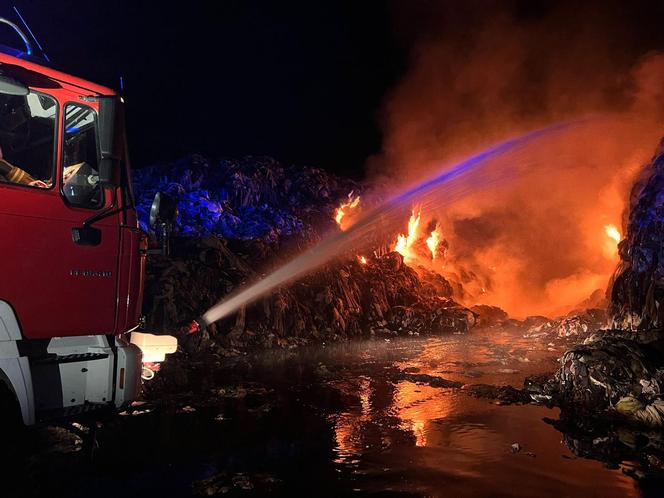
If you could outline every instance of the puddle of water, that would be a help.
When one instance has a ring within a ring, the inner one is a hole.
[[[494,330],[463,336],[392,340],[388,343],[337,344],[323,351],[296,353],[286,365],[322,363],[328,372],[339,365],[345,366],[334,374],[334,380],[321,380],[349,397],[341,411],[333,409],[328,418],[334,429],[335,464],[351,477],[355,489],[371,493],[384,491],[453,496],[549,496],[610,497],[641,496],[635,482],[618,470],[607,469],[601,462],[576,458],[563,444],[561,434],[542,421],[542,417],[557,418],[558,410],[535,406],[498,406],[488,401],[471,397],[462,389],[435,388],[423,383],[395,379],[394,371],[437,376],[470,384],[476,383],[521,386],[526,376],[555,370],[558,353],[512,331]],[[266,364],[273,373],[279,370],[280,360],[267,359]],[[514,454],[510,446],[517,442],[521,449]]]
[[[469,396],[464,389],[434,387],[411,380],[422,374],[470,384],[478,383],[520,386],[527,375],[554,371],[559,351],[509,330],[492,330],[465,335],[348,343],[289,351],[264,352],[250,359],[248,369],[238,376],[243,389],[231,385],[223,399],[191,400],[194,410],[159,410],[133,417],[122,417],[100,430],[100,445],[93,463],[80,464],[71,453],[41,458],[31,469],[32,474],[56,483],[48,489],[67,490],[66,496],[190,496],[201,489],[192,483],[220,475],[229,482],[221,496],[305,495],[330,496],[360,495],[429,496],[452,496],[635,497],[643,494],[634,480],[596,461],[578,458],[562,443],[563,436],[541,418],[557,418],[557,410],[536,406],[501,406]],[[230,372],[213,372],[218,381],[228,384]],[[245,489],[252,480],[271,483]],[[520,452],[512,453],[512,443],[520,444]]]

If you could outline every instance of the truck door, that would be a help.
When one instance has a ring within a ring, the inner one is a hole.
[[[97,117],[94,108],[78,103],[67,103],[60,113],[53,111],[52,126],[60,128],[62,152],[58,177],[42,175],[29,184],[0,183],[0,227],[4,233],[0,240],[0,253],[7,256],[0,259],[0,298],[9,302],[15,309],[25,336],[31,338],[112,333],[115,329],[117,268],[119,245],[119,225],[117,216],[108,217],[92,225],[98,232],[97,240],[76,240],[74,230],[82,226],[84,221],[111,204],[99,185],[98,169]],[[26,165],[38,157],[36,146],[43,148],[44,139],[51,144],[51,160],[55,155],[56,145],[46,132],[38,134],[33,123],[27,143],[18,143],[21,154],[5,155],[7,162],[23,160]],[[0,147],[4,148],[12,136],[4,134],[0,122]],[[55,118],[60,114],[61,126],[55,126]],[[51,138],[57,135],[53,128]],[[44,102],[51,98],[42,96]]]

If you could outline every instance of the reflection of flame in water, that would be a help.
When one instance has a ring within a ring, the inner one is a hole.
[[[363,433],[360,423],[369,420],[371,416],[371,409],[370,400],[371,392],[370,379],[365,377],[361,377],[359,386],[356,387],[359,394],[361,411],[359,413],[348,412],[339,414],[335,419],[334,426],[336,445],[336,450],[339,456],[335,463],[348,463],[348,459],[362,452],[363,447],[362,440]]]
[[[360,408],[337,414],[334,418],[334,426],[337,458],[334,462],[343,464],[356,463],[357,456],[365,452],[370,432],[368,428],[385,416],[385,410],[397,418],[397,425],[392,427],[375,424],[381,431],[381,441],[386,442],[391,439],[389,429],[396,429],[412,433],[415,439],[415,446],[424,447],[429,443],[430,421],[448,417],[453,411],[454,395],[447,390],[405,381],[392,385],[389,381],[371,382],[370,378],[362,377],[359,384],[337,386],[345,392],[359,394]],[[382,409],[373,405],[371,400],[376,388],[381,390],[383,386],[390,391],[390,404]],[[433,441],[439,440],[437,435]]]
[[[371,391],[370,380],[367,378],[363,378],[360,388],[360,397],[362,413],[362,418],[368,418],[371,413],[371,408],[370,399]]]
[[[448,391],[403,380],[395,385],[391,403],[387,410],[398,418],[398,428],[412,433],[415,438],[415,445],[419,447],[427,446],[427,433],[429,424],[431,420],[444,418],[450,415],[453,409],[452,397]],[[375,386],[371,384],[370,379],[363,377],[358,385],[350,386],[350,390],[354,390],[359,395],[360,409],[338,414],[334,420],[337,459],[335,463],[354,463],[357,456],[365,451],[366,423],[385,415],[372,404],[371,398],[374,393]],[[389,434],[384,434],[383,441],[389,440]],[[344,390],[349,389],[346,385]]]
[[[413,344],[400,341],[381,346],[379,355],[361,353],[360,365],[374,364],[370,373],[355,377],[344,376],[342,380],[331,383],[346,398],[353,397],[355,401],[330,417],[335,437],[334,462],[354,472],[363,472],[385,456],[386,466],[396,470],[399,465],[399,457],[417,457],[417,467],[439,471],[444,465],[455,465],[455,470],[473,478],[483,473],[483,466],[505,450],[513,440],[505,438],[505,434],[526,429],[515,427],[510,417],[501,416],[502,411],[486,401],[471,397],[462,389],[441,388],[393,376],[395,372],[420,374],[467,382],[466,373],[471,369],[483,374],[486,381],[491,384],[522,383],[525,376],[542,372],[548,362],[537,361],[538,357],[554,359],[555,353],[543,352],[528,354],[531,359],[524,367],[521,361],[522,350],[531,346],[531,340],[511,331],[493,330],[488,343],[485,336],[468,337],[461,340],[451,337],[430,339],[413,349]],[[503,367],[519,368],[519,373],[504,373],[499,370]],[[395,357],[395,351],[402,348],[415,353]],[[389,362],[387,369],[383,361],[386,355]]]
[[[427,438],[426,440],[425,425],[425,420],[412,420],[412,431],[416,439],[416,446],[421,447],[426,446]]]
[[[425,385],[421,385],[406,381],[397,384],[394,402],[394,410],[401,422],[401,427],[413,433],[416,446],[422,447],[427,446],[429,425],[432,420],[448,417],[453,412],[451,392]]]
[[[336,209],[334,218],[336,222],[341,230],[345,230],[349,225],[342,223],[343,218],[348,214],[348,211],[357,208],[360,202],[360,196],[354,196],[352,190],[348,195],[348,201],[340,204],[340,206]]]

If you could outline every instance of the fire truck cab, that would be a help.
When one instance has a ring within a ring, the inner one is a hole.
[[[55,70],[29,59],[24,53],[0,48],[0,398],[0,410],[11,404],[18,406],[25,425],[100,408],[121,407],[135,398],[140,390],[142,351],[128,340],[128,333],[138,326],[142,299],[146,241],[138,225],[131,190],[123,116],[123,100],[112,90]]]

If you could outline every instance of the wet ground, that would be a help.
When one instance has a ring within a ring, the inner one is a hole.
[[[624,497],[657,495],[657,489],[645,489],[624,473],[634,467],[630,461],[609,467],[598,461],[578,457],[565,446],[563,435],[543,418],[557,419],[558,410],[532,405],[501,406],[495,401],[470,396],[470,384],[521,385],[527,375],[554,371],[561,348],[544,341],[523,338],[519,331],[488,330],[462,335],[427,338],[380,339],[265,353],[233,362],[206,381],[202,397],[200,392],[164,406],[140,405],[102,425],[92,459],[82,448],[82,440],[58,428],[43,428],[33,435],[35,448],[16,477],[19,482],[11,496],[90,497],[287,496],[423,496]]]

